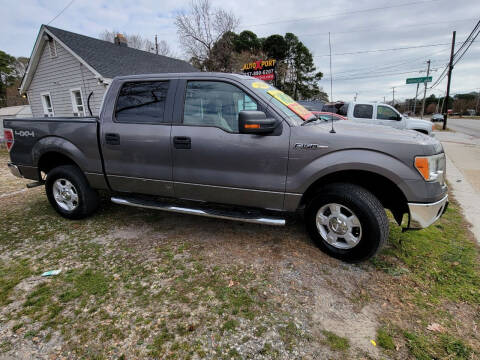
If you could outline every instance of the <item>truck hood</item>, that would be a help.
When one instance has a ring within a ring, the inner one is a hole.
[[[304,126],[298,127],[302,129],[294,132],[299,135],[304,133],[315,144],[314,138],[318,141],[323,142],[319,145],[328,145],[335,148],[337,143],[344,147],[369,149],[387,153],[397,158],[403,159],[407,156],[409,163],[412,158],[412,154],[417,155],[431,155],[439,153],[443,151],[441,143],[436,139],[429,136],[413,130],[401,130],[390,127],[357,123],[350,121],[336,121],[334,124],[335,133],[330,133],[331,127],[331,123],[314,123]],[[331,144],[322,144],[326,141]]]
[[[432,126],[432,123],[429,121],[416,118],[412,118],[408,117],[406,118],[405,119],[407,128],[412,128],[414,127],[419,128],[423,128],[431,130]]]

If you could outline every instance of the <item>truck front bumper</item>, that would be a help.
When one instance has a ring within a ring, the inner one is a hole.
[[[12,174],[20,178],[24,178],[23,177],[18,167],[19,166],[17,166],[10,162],[8,162],[7,166]]]
[[[445,195],[442,199],[436,202],[432,203],[408,203],[409,211],[409,223],[408,228],[413,229],[420,229],[428,227],[436,221],[442,216],[446,209],[448,205],[448,195]]]

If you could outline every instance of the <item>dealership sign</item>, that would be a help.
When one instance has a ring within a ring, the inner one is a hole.
[[[250,76],[266,81],[271,81],[275,79],[275,71],[276,59],[270,59],[268,60],[260,60],[244,64],[242,68],[245,75]]]

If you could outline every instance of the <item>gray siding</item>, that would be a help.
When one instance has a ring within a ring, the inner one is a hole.
[[[90,103],[93,115],[98,115],[102,99],[106,89],[105,85],[99,84],[93,73],[58,43],[56,42],[57,56],[52,58],[47,43],[41,51],[41,56],[37,68],[27,91],[28,99],[32,109],[32,113],[34,117],[44,117],[44,112],[40,94],[44,92],[50,92],[52,102],[55,116],[73,116],[73,110],[70,93],[70,89],[75,88],[80,88],[82,92],[86,114],[88,117],[87,100],[88,96],[92,90],[93,94]]]

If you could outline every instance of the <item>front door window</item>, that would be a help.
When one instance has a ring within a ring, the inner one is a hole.
[[[189,81],[187,85],[183,122],[186,125],[206,126],[217,127],[232,133],[238,133],[238,115],[240,111],[249,110],[257,110],[259,105],[243,91],[237,87],[228,83],[213,81]]]

